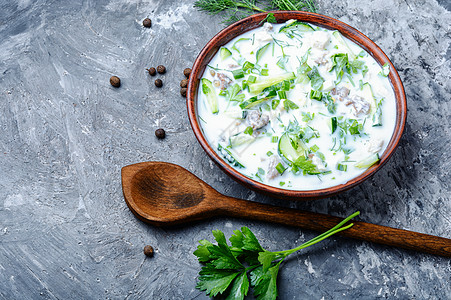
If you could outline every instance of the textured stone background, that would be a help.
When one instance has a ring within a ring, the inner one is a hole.
[[[0,0],[0,299],[206,299],[204,295],[194,288],[200,266],[192,253],[199,239],[211,237],[211,229],[222,229],[229,237],[233,229],[248,225],[270,250],[291,248],[314,236],[313,232],[263,223],[222,218],[175,229],[156,228],[138,221],[125,206],[120,185],[120,168],[128,164],[151,160],[167,161],[182,165],[223,193],[241,198],[341,216],[360,210],[362,220],[451,238],[451,157],[450,108],[451,90],[451,3],[447,0],[319,1],[319,12],[339,19],[355,27],[374,40],[385,51],[399,71],[406,89],[409,111],[406,130],[397,153],[380,172],[358,187],[339,196],[307,203],[280,201],[251,192],[228,178],[213,164],[200,147],[192,134],[178,86],[184,68],[191,65],[204,44],[223,27],[216,18],[193,10],[191,1],[118,1],[16,1]],[[279,276],[280,299],[364,299],[387,298],[416,299],[451,299],[451,263],[448,259],[337,237],[328,240],[294,256],[284,264]],[[165,87],[157,90],[144,68],[165,64],[169,72],[163,76]],[[142,252],[144,244],[152,244],[157,250],[154,259],[146,259]],[[123,86],[116,90],[109,85],[109,77],[114,74],[122,78]],[[164,127],[168,133],[165,141],[156,140],[154,129]],[[142,28],[141,22],[147,16],[153,18],[153,28]]]

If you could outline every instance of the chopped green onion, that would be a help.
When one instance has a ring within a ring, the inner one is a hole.
[[[282,181],[280,182],[279,183],[280,186],[284,186],[285,184],[286,183]]]
[[[244,130],[244,134],[247,134],[252,135],[253,133],[253,128],[250,126],[249,126]]]
[[[291,109],[292,110],[297,109],[300,107],[293,102],[291,100],[285,99],[283,103],[285,109],[288,111]]]
[[[287,99],[286,91],[281,90],[277,92],[280,99]]]
[[[278,136],[272,136],[271,142],[273,143],[277,143],[278,141]]]
[[[269,151],[266,153],[268,157],[273,155],[273,152]]]
[[[221,90],[219,93],[220,96],[226,96],[227,94],[226,90]]]
[[[269,70],[267,69],[262,69],[260,74],[263,76],[268,76],[269,74]]]
[[[275,98],[272,102],[272,106],[271,104],[273,110],[277,108],[280,102],[280,100],[276,99]]]
[[[282,164],[283,163],[280,163],[275,167],[276,169],[279,173],[279,174],[283,174],[286,169]]]
[[[239,79],[244,78],[244,73],[242,69],[237,69],[239,70],[233,70],[232,72],[234,79]]]
[[[311,147],[310,148],[311,151],[314,152],[318,151],[319,149],[319,148],[316,144]]]
[[[314,90],[311,90],[309,96],[312,99],[316,100],[321,101],[322,97],[322,92]]]
[[[251,83],[255,83],[256,79],[256,76],[250,75],[247,80],[247,82]]]
[[[243,80],[242,83],[242,90],[248,89],[249,85],[249,83],[248,85],[249,81]]]
[[[288,91],[290,90],[291,86],[291,84],[289,80],[285,80],[282,82],[281,89],[281,90]]]
[[[347,170],[347,165],[338,163],[337,166],[337,170],[346,172]]]
[[[246,61],[243,66],[243,71],[246,71],[250,69],[253,69],[255,65],[252,63],[248,61]]]
[[[265,173],[265,172],[262,168],[258,168],[258,173],[262,175],[266,174]]]

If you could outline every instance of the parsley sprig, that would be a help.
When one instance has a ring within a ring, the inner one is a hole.
[[[305,248],[313,245],[339,232],[347,229],[353,226],[353,222],[347,225],[345,224],[360,213],[357,211],[329,230],[318,236],[295,248],[287,250],[271,252],[264,249],[261,245],[256,237],[249,228],[243,227],[239,230],[234,230],[234,234],[229,239],[231,245],[228,245],[227,241],[223,232],[219,230],[214,230],[212,232],[217,244],[214,244],[207,240],[203,240],[199,241],[200,244],[194,252],[200,262],[205,264],[199,273],[198,282],[196,288],[206,292],[207,296],[214,297],[220,294],[228,299],[243,299],[248,293],[250,285],[252,287],[257,300],[266,299],[276,299],[278,294],[277,285],[277,277],[281,263],[291,254]]]

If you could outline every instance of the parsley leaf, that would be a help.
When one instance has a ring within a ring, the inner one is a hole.
[[[265,272],[262,267],[257,268],[251,272],[251,283],[254,288],[254,293],[257,297],[257,300],[270,299],[276,299],[278,295],[277,286],[276,287],[277,281],[277,277],[281,260],[280,262],[267,269]]]
[[[227,300],[236,299],[238,299],[242,300],[248,294],[249,286],[249,282],[247,274],[244,270],[242,273],[237,276],[234,280],[233,284],[228,297],[227,296]]]
[[[202,291],[205,291],[208,296],[214,297],[219,293],[223,293],[229,286],[232,282],[240,273],[233,270],[219,270],[211,266],[204,266],[200,272],[199,281],[195,287]]]
[[[365,67],[367,68],[364,61],[360,61],[356,59],[352,61],[349,61],[348,54],[342,53],[337,53],[339,54],[334,54],[331,58],[333,63],[332,67],[330,71],[336,70],[335,71],[337,79],[335,82],[336,85],[341,82],[342,79],[345,72],[349,75],[353,73],[357,73],[357,72]],[[362,70],[363,77],[365,75],[364,70]],[[351,78],[348,79],[352,80]]]
[[[198,249],[192,253],[197,256],[199,261],[202,262],[206,262],[210,260],[210,256],[211,254],[208,249],[207,247],[209,246],[213,246],[213,244],[207,240],[204,239],[204,240],[199,241],[200,245],[196,248]]]
[[[225,91],[227,101],[234,101],[241,102],[244,100],[245,96],[244,94],[239,94],[242,90],[240,86],[241,85],[235,84]]]
[[[312,89],[316,90],[320,90],[322,86],[325,81],[324,78],[321,77],[318,70],[316,66],[314,66],[311,71],[308,72],[307,75],[309,78],[311,82],[311,85]]]

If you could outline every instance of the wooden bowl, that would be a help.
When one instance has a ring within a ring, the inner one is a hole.
[[[330,17],[313,13],[297,11],[273,11],[278,23],[283,23],[290,19],[294,19],[314,24],[332,30],[338,30],[346,37],[367,51],[381,66],[388,62],[390,66],[389,79],[394,91],[396,102],[396,120],[394,132],[386,149],[380,157],[380,162],[346,183],[323,189],[305,191],[284,189],[267,185],[251,179],[237,171],[221,158],[208,143],[201,129],[197,111],[197,97],[200,80],[208,64],[220,48],[237,36],[245,32],[259,27],[267,14],[263,13],[250,16],[235,23],[222,30],[208,42],[196,59],[190,76],[187,93],[187,109],[190,122],[195,135],[202,147],[215,163],[227,174],[240,183],[256,191],[279,198],[293,200],[309,200],[332,196],[356,186],[380,170],[393,154],[399,142],[404,130],[407,112],[407,107],[405,93],[402,82],[391,61],[375,43],[356,29],[342,22]]]

